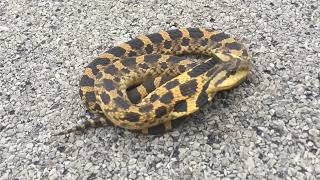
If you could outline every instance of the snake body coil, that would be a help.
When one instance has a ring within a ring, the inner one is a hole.
[[[112,48],[99,56],[86,67],[80,82],[80,95],[89,111],[95,117],[84,121],[79,125],[57,134],[64,134],[90,127],[99,127],[110,123],[128,129],[152,134],[170,130],[174,125],[175,119],[188,115],[196,111],[213,98],[214,94],[219,91],[233,88],[238,84],[248,75],[250,67],[248,55],[243,45],[225,33],[199,28],[183,28],[146,35],[142,35]],[[201,54],[211,57],[207,60],[202,62],[195,62],[179,56],[186,54]]]

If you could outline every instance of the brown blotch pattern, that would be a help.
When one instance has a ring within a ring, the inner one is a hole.
[[[161,97],[160,98],[161,103],[167,104],[171,102],[172,101],[174,96],[173,96],[172,92],[168,92],[166,93]]]
[[[167,110],[166,107],[162,106],[160,106],[160,107],[156,109],[156,116],[157,118],[161,118],[163,116],[167,114]]]
[[[177,101],[174,106],[174,111],[177,112],[186,112],[187,110],[187,104],[186,100],[179,100],[181,101]]]
[[[114,82],[112,80],[108,79],[104,79],[103,82],[104,88],[108,91],[114,90],[115,88]]]
[[[126,50],[120,47],[115,47],[106,52],[109,53],[117,57],[121,57],[125,54]]]
[[[179,87],[180,91],[183,96],[190,96],[196,93],[197,85],[197,80],[195,79],[193,80],[192,80],[180,85]]]

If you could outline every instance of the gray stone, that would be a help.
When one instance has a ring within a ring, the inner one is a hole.
[[[83,179],[87,178],[106,179],[156,179],[160,176],[164,179],[246,179],[319,179],[319,131],[320,103],[319,99],[320,73],[318,66],[320,41],[318,17],[320,4],[315,0],[307,1],[297,0],[289,3],[284,1],[259,1],[255,2],[231,0],[227,2],[199,0],[191,1],[132,1],[126,0],[115,3],[108,1],[27,1],[12,0],[0,2],[0,91],[0,179]],[[84,132],[55,137],[51,133],[71,126],[79,120],[86,110],[78,95],[79,83],[83,70],[94,58],[96,54],[104,52],[112,46],[137,35],[188,26],[214,28],[229,33],[245,45],[252,60],[252,71],[247,80],[232,90],[218,93],[211,104],[186,118],[181,126],[162,136],[145,136],[110,126],[98,129],[90,129]]]

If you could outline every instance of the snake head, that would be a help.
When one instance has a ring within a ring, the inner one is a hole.
[[[233,88],[243,81],[247,76],[249,74],[250,68],[250,61],[246,58],[242,59],[238,58],[233,58],[227,62],[223,62],[218,65],[211,70],[212,72],[208,71],[209,74],[211,74],[208,84],[207,93],[212,93],[216,92]]]

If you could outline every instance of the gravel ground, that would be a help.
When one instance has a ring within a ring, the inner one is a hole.
[[[0,105],[0,179],[29,179],[33,178],[66,179],[106,179],[210,179],[214,178],[261,179],[320,179],[320,68],[320,12],[319,1],[315,0],[304,1],[288,0],[281,1],[269,0],[257,2],[250,0],[211,1],[155,0],[134,1],[130,0],[108,1],[72,0],[36,1],[24,0],[5,0],[0,2],[0,72],[1,76]],[[76,123],[85,110],[78,95],[78,83],[84,68],[96,54],[104,51],[114,45],[137,35],[165,30],[181,26],[214,28],[223,30],[234,36],[247,46],[252,57],[253,67],[251,76],[236,89],[220,93],[211,104],[186,119],[184,123],[173,131],[162,136],[144,136],[113,127],[93,129],[80,133],[54,137],[50,134]]]

